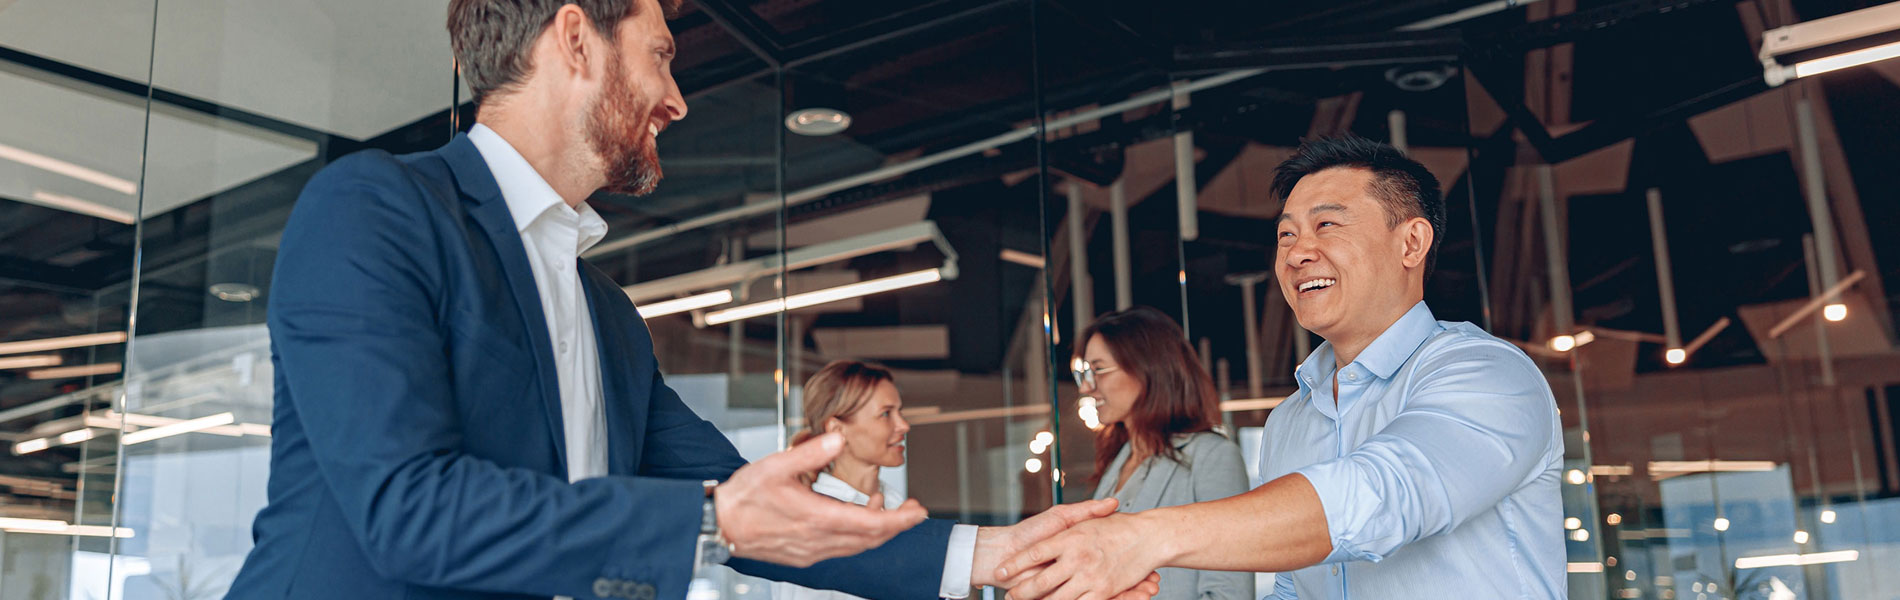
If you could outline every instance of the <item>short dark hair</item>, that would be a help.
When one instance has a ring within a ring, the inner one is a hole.
[[[577,5],[590,19],[595,29],[609,42],[614,42],[618,23],[637,14],[641,0],[452,0],[448,9],[447,24],[454,58],[478,105],[493,92],[510,90],[532,71],[529,56],[532,45],[562,7],[568,4]],[[669,19],[676,13],[681,0],[659,0],[660,5]]]
[[[1394,227],[1411,218],[1424,218],[1430,223],[1434,236],[1425,265],[1428,275],[1435,266],[1438,249],[1444,238],[1446,210],[1439,181],[1427,168],[1393,146],[1356,136],[1347,136],[1307,140],[1300,145],[1293,156],[1282,163],[1275,170],[1271,192],[1277,198],[1284,200],[1303,177],[1331,168],[1362,168],[1372,172],[1373,180],[1369,186],[1371,194],[1383,204],[1388,218],[1388,227]]]

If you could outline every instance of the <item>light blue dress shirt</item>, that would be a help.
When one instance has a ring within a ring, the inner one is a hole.
[[[1271,598],[1332,599],[1451,597],[1474,599],[1558,599],[1566,596],[1566,569],[1559,476],[1563,457],[1561,426],[1549,384],[1536,365],[1519,349],[1467,322],[1440,322],[1421,301],[1379,336],[1351,363],[1338,370],[1331,343],[1323,344],[1296,370],[1299,390],[1273,411],[1266,422],[1259,464],[1264,482],[1298,471],[1311,482],[1321,500],[1334,551],[1319,565],[1277,575]],[[1333,399],[1332,378],[1337,374],[1338,399]]]

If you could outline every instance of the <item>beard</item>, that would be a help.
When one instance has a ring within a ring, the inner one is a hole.
[[[590,148],[601,160],[606,181],[602,189],[610,193],[633,195],[644,195],[653,191],[663,176],[654,138],[647,131],[648,115],[636,106],[634,90],[629,85],[619,57],[611,54],[607,77],[600,93],[595,98],[587,119],[586,136]]]

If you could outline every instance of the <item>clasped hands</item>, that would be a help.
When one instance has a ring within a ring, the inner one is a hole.
[[[867,506],[849,505],[813,492],[798,476],[822,469],[842,451],[843,439],[830,433],[745,466],[719,487],[713,499],[717,518],[735,556],[799,567],[876,548],[925,519],[927,511],[913,498],[895,509],[884,510],[881,496],[872,496]],[[1018,600],[1146,600],[1159,591],[1159,580],[1138,536],[1126,524],[1130,515],[1116,515],[1116,500],[1110,499],[1057,506],[1012,526],[979,528],[971,576],[972,586],[1003,586]]]

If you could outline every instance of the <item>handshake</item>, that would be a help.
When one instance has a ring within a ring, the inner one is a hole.
[[[824,435],[741,468],[716,491],[714,505],[722,531],[738,557],[801,567],[831,558],[856,554],[879,546],[926,519],[926,511],[914,498],[891,510],[882,510],[883,498],[874,496],[865,507],[838,502],[813,492],[799,477],[823,468],[840,453],[844,441],[836,434]],[[1106,499],[1059,506],[1009,527],[986,527],[978,529],[970,577],[972,587],[1005,586],[1014,600],[1145,600],[1159,592],[1159,559],[1147,550],[1132,524],[1132,515],[1116,515],[1116,500]]]

